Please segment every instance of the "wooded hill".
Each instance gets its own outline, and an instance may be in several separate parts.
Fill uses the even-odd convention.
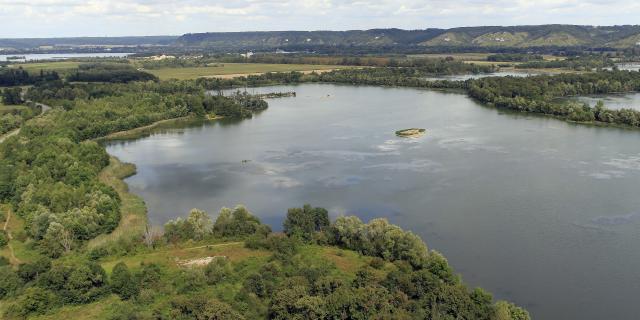
[[[383,29],[336,31],[279,31],[257,32],[207,33],[185,34],[174,43],[179,46],[204,47],[223,47],[231,49],[260,49],[271,48],[292,49],[310,48],[322,46],[363,47],[462,47],[492,48],[577,47],[622,48],[640,47],[640,26],[606,26],[602,27],[569,25],[541,25],[537,26],[499,26],[465,27],[448,29],[403,30],[399,29]]]

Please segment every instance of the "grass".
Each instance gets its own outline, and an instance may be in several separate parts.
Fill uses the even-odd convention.
[[[10,205],[2,205],[0,209],[4,212],[5,220],[1,222],[0,227],[4,228],[7,216],[10,214],[9,223],[6,224],[6,231],[12,235],[12,240],[10,240],[9,244],[0,250],[0,255],[8,258],[13,265],[17,265],[21,263],[33,261],[41,257],[41,254],[30,247],[29,243],[23,242],[17,239],[16,235],[24,231],[24,220],[11,211]],[[13,250],[13,255],[11,251],[11,250]]]
[[[107,258],[101,262],[102,267],[110,274],[114,266],[119,262],[123,262],[129,267],[135,269],[139,267],[141,263],[157,263],[165,266],[171,269],[178,269],[177,262],[182,261],[217,256],[224,256],[232,262],[242,261],[251,258],[265,258],[270,255],[269,251],[246,249],[243,242],[230,242],[228,243],[221,243],[192,247],[168,247],[147,252],[131,255]]]
[[[85,305],[72,305],[64,306],[56,310],[55,313],[37,316],[32,316],[28,319],[39,320],[48,320],[71,319],[85,320],[105,318],[103,317],[110,306],[116,304],[121,300],[115,294],[107,298]]]
[[[17,110],[27,109],[29,107],[22,105],[4,105],[0,100],[0,114],[3,114],[8,113],[12,111]]]
[[[190,79],[194,79],[202,77],[214,77],[218,76],[225,77],[229,77],[252,74],[257,74],[269,72],[286,72],[297,71],[330,70],[344,68],[349,68],[345,66],[319,65],[293,64],[270,64],[248,63],[225,63],[218,66],[198,67],[176,68],[165,68],[149,70],[144,70],[157,76],[162,80],[171,79],[178,79],[183,80]]]
[[[78,67],[81,62],[73,61],[57,61],[53,62],[47,62],[25,63],[11,65],[11,67],[17,68],[21,67],[27,71],[31,73],[35,73],[40,72],[40,70],[63,72],[78,68]]]
[[[120,223],[112,233],[100,235],[88,242],[87,247],[90,249],[104,244],[109,241],[114,241],[123,235],[131,236],[140,235],[144,233],[147,223],[147,219],[146,214],[147,210],[143,199],[135,194],[130,193],[127,184],[121,180],[136,173],[135,165],[121,162],[116,157],[110,157],[110,163],[99,175],[99,180],[115,189],[121,199],[121,215]]]

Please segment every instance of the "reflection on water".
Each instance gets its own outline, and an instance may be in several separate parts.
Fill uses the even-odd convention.
[[[307,203],[328,208],[333,216],[355,213],[365,219],[382,216],[422,236],[429,246],[443,252],[468,283],[484,287],[497,295],[528,307],[535,319],[630,319],[640,313],[636,296],[640,289],[640,232],[638,185],[640,177],[640,132],[575,125],[543,117],[506,113],[478,105],[464,95],[416,89],[308,84],[302,86],[249,89],[254,92],[297,91],[297,98],[270,99],[270,109],[252,119],[239,122],[216,121],[164,129],[145,138],[126,142],[112,142],[107,151],[138,166],[138,174],[127,179],[132,191],[144,197],[151,221],[159,225],[196,207],[215,213],[221,207],[243,203],[267,222],[279,228],[287,208]],[[426,136],[415,139],[396,138],[394,131],[410,127],[427,128]]]

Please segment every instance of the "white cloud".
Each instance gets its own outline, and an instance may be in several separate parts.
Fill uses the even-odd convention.
[[[640,13],[640,2],[636,0],[395,0],[217,0],[88,0],[0,0],[0,37],[31,37],[107,35],[180,34],[188,32],[265,30],[338,30],[395,27],[411,29],[481,25],[512,25],[557,23],[607,25],[620,24],[635,24]]]

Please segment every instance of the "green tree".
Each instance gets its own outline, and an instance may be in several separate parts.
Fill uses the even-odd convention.
[[[137,295],[139,290],[138,284],[129,270],[126,264],[122,262],[120,262],[114,266],[110,280],[110,285],[112,292],[120,296],[123,300],[127,300]]]
[[[288,210],[286,218],[284,222],[284,230],[287,235],[300,237],[306,241],[311,241],[315,232],[320,232],[327,228],[330,224],[327,210],[323,208],[314,208],[307,204],[300,208],[292,208]]]

